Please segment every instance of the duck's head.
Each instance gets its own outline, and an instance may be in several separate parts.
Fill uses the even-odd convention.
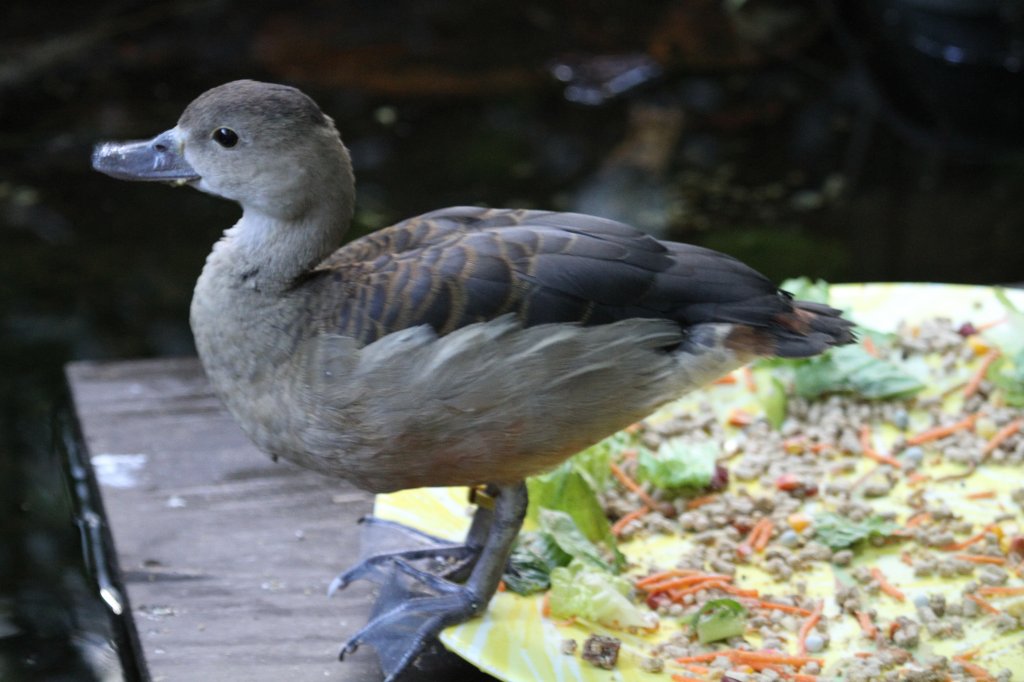
[[[350,206],[354,192],[350,160],[331,119],[305,93],[287,86],[240,79],[208,90],[187,106],[175,127],[149,140],[102,143],[93,152],[92,164],[95,169],[118,179],[188,184],[203,191],[237,201],[245,209],[283,220],[299,220],[313,207],[333,198]]]

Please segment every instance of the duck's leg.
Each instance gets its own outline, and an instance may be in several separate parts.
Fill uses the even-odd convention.
[[[493,511],[479,506],[467,539],[467,547],[487,531],[477,560],[465,582],[461,584],[417,568],[398,555],[376,562],[357,577],[370,577],[382,585],[369,622],[344,645],[340,653],[341,658],[365,643],[376,649],[386,680],[394,680],[445,627],[464,621],[483,612],[497,588],[526,511],[527,495],[525,483],[508,486],[497,486]]]

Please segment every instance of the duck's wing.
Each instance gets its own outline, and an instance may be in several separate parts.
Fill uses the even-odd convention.
[[[516,210],[490,210],[468,207],[445,209],[414,218],[350,243],[320,265],[307,286],[319,287],[320,316],[325,328],[368,344],[399,329],[428,324],[441,336],[471,324],[514,314],[525,327],[548,323],[599,325],[634,318],[671,319],[684,329],[703,323],[730,323],[738,326],[734,341],[750,354],[811,355],[850,338],[849,326],[829,307],[794,301],[759,273],[729,256],[701,247],[658,240],[622,223],[581,214]]]

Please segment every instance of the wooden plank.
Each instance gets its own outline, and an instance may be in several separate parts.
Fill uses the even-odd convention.
[[[370,512],[373,497],[343,481],[329,479],[286,463],[273,463],[250,444],[211,392],[197,360],[189,358],[106,363],[78,362],[67,369],[78,416],[94,463],[119,462],[126,481],[100,474],[101,492],[143,648],[154,681],[234,680],[261,681],[348,680],[367,682],[381,679],[374,654],[366,647],[340,663],[335,660],[340,643],[365,622],[370,610],[370,589],[360,582],[329,599],[324,594],[331,577],[358,559],[359,535],[358,518]],[[456,676],[466,680],[489,680],[479,672],[462,669]]]

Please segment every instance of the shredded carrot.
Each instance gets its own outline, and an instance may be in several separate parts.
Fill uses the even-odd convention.
[[[909,566],[913,566],[914,563],[912,555],[909,552],[905,551],[901,553],[900,558],[901,562]]]
[[[896,599],[901,602],[905,601],[906,597],[904,593],[890,583],[878,567],[871,567],[870,572],[871,576],[878,582],[880,589],[888,595]]]
[[[999,614],[1000,610],[989,602],[977,595],[969,593],[964,596],[973,601],[985,611],[991,614]]]
[[[806,616],[810,616],[812,611],[804,608],[773,602],[761,600],[754,600],[746,604],[755,608],[761,608],[786,612]]]
[[[980,532],[960,542],[948,544],[942,547],[943,550],[950,551],[960,551],[984,539],[986,535],[997,527],[995,524],[989,524],[983,528]]]
[[[698,584],[710,582],[723,582],[732,580],[732,576],[713,574],[699,574],[701,575],[683,576],[670,578],[660,582],[646,584],[641,589],[651,594],[692,586]],[[640,587],[639,582],[636,587]]]
[[[503,579],[498,583],[497,590],[499,592],[504,592],[507,590],[507,586]]]
[[[549,618],[551,614],[550,597],[550,592],[546,592],[542,599],[542,607],[541,612],[543,617]]]
[[[873,447],[871,429],[868,424],[863,424],[860,430],[860,442],[862,454],[877,462],[887,464],[898,469],[902,469],[902,463],[889,455],[879,452]]]
[[[862,611],[856,611],[855,615],[864,634],[870,639],[874,639],[878,635],[878,630],[873,622],[869,613]]]
[[[976,325],[975,328],[977,332],[983,332],[1000,325],[1009,322],[1009,315],[998,319]]]
[[[702,678],[698,678],[687,676],[680,674],[672,674],[671,679],[675,682],[705,682]]]
[[[977,591],[978,594],[988,596],[1013,596],[1024,595],[1024,587],[994,586],[982,586]]]
[[[960,660],[956,657],[953,659],[960,663],[964,670],[973,676],[976,680],[980,680],[984,682],[994,682],[996,678],[995,678],[979,665],[965,660]]]
[[[672,589],[670,593],[673,601],[680,601],[685,596],[689,594],[695,594],[704,590],[715,589],[719,589],[727,584],[724,580],[709,580],[680,589]]]
[[[816,605],[811,614],[801,625],[798,632],[798,653],[805,656],[807,652],[806,645],[806,641],[807,637],[820,620],[823,612],[824,604],[824,600],[819,600]]]
[[[774,530],[774,523],[766,517],[765,522],[759,535],[753,543],[753,549],[759,553],[763,552],[767,546]]]
[[[973,428],[974,424],[978,416],[976,413],[969,415],[963,419],[952,424],[941,426],[937,426],[907,438],[905,442],[908,445],[919,445],[936,440],[942,439],[959,431]]]
[[[999,349],[992,349],[983,356],[978,366],[972,374],[964,389],[964,397],[969,398],[977,393],[992,363],[999,357],[1000,353]]]
[[[862,341],[862,345],[865,351],[870,355],[877,358],[880,355],[877,347],[874,343],[870,336],[864,336]]]
[[[801,655],[797,656],[779,653],[772,651],[751,651],[735,649],[728,649],[715,652],[676,658],[676,662],[685,664],[690,663],[709,663],[720,657],[727,658],[735,664],[746,665],[757,670],[762,670],[779,666],[791,666],[799,668],[809,663],[824,664],[824,659]]]
[[[980,491],[968,494],[964,498],[974,500],[985,499],[990,499],[996,497],[996,492],[993,490],[987,490],[985,491]]]
[[[1003,557],[986,555],[970,554],[956,554],[954,558],[972,563],[983,564],[997,564],[1001,565],[1006,563],[1006,559]]]
[[[779,673],[783,679],[792,680],[795,682],[816,682],[820,679],[819,676],[803,673],[790,673],[783,671]]]
[[[976,647],[959,654],[957,654],[952,657],[954,660],[961,661],[965,661],[972,660],[980,652],[980,648]]]
[[[1005,426],[1001,429],[987,442],[982,451],[982,458],[986,457],[990,454],[1010,437],[1020,431],[1024,423],[1024,418],[1018,418]]]
[[[774,664],[795,666],[799,668],[808,663],[813,662],[823,665],[824,659],[802,655],[796,656],[766,651],[732,650],[725,652],[732,661],[750,665],[754,668]]]
[[[641,518],[645,515],[650,512],[650,508],[646,505],[628,513],[622,517],[611,526],[611,531],[615,536],[619,536],[628,524],[637,519]]]
[[[712,382],[712,384],[717,385],[726,385],[733,384],[737,383],[737,379],[734,373],[730,373],[723,376],[719,378]]]
[[[700,674],[706,674],[710,673],[710,667],[691,663],[683,664],[683,666],[688,670]]]
[[[628,489],[638,495],[643,503],[653,510],[659,508],[659,504],[634,480],[620,467],[616,463],[612,462],[609,466],[614,476]]]
[[[674,577],[698,575],[706,575],[701,571],[694,569],[673,568],[665,570],[658,571],[636,581],[635,586],[639,588],[643,588],[649,585]]]
[[[765,517],[756,522],[749,532],[745,540],[741,545],[741,548],[745,548],[749,551],[763,551],[767,544],[774,529],[774,524],[769,518]]]
[[[688,510],[696,509],[698,508],[714,502],[719,498],[718,494],[709,494],[689,500],[686,505]]]

